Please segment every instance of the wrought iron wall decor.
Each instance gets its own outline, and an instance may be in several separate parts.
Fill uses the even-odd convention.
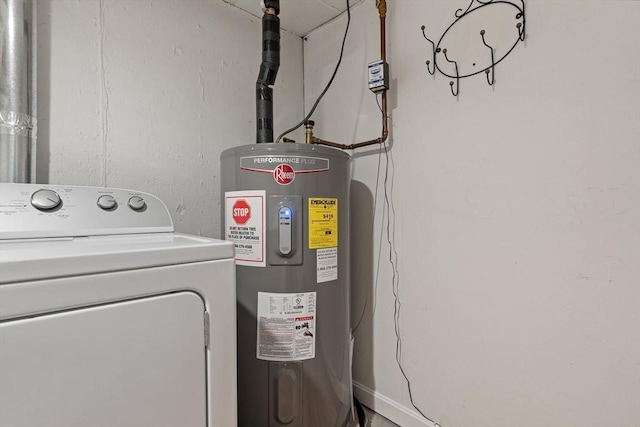
[[[518,43],[525,40],[526,31],[525,0],[516,0],[519,4],[506,0],[471,0],[466,10],[457,9],[455,13],[456,18],[443,33],[437,44],[427,37],[424,24],[421,28],[423,36],[431,45],[431,57],[425,61],[428,74],[435,75],[437,70],[443,75],[452,79],[449,84],[452,94],[457,97],[460,91],[460,79],[483,73],[486,74],[487,83],[492,87],[495,82],[495,66],[502,61],[514,50]],[[506,15],[515,29],[514,33],[515,43],[506,45],[500,54],[496,54],[496,47],[487,41],[488,32],[483,27],[472,36],[465,33],[466,43],[471,43],[486,47],[485,53],[481,54],[484,58],[473,58],[461,64],[462,59],[446,46],[446,38],[461,26],[456,26],[460,21],[481,10],[487,12],[490,7],[499,6],[510,8],[515,9],[515,24],[512,12]],[[485,60],[488,65],[478,67],[477,64],[483,64]]]

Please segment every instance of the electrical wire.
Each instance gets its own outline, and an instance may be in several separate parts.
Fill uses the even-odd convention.
[[[380,272],[380,268],[382,256],[382,243],[384,232],[384,221],[387,213],[383,204],[383,209],[381,223],[380,238],[378,246],[378,254],[376,266],[376,272],[374,284],[374,291],[373,293],[374,303],[371,315],[372,319],[374,317],[377,306],[377,294]],[[380,177],[381,163],[383,148],[381,144],[378,154],[378,160],[376,176],[376,181],[374,193],[374,202],[372,214],[372,228],[375,221],[375,216],[377,212],[378,200],[378,194]],[[368,295],[367,293],[364,306],[358,322],[356,326],[352,331],[352,334],[356,332],[364,317],[368,303]],[[381,113],[383,120],[389,118],[389,116],[385,117],[384,112],[379,101],[379,93],[374,93],[377,106]]]
[[[384,150],[386,161],[384,181],[384,197],[385,209],[383,209],[383,224],[384,222],[384,211],[387,212],[386,234],[387,242],[389,246],[389,262],[392,268],[392,292],[394,296],[394,326],[396,338],[396,362],[407,384],[410,401],[415,410],[424,418],[436,427],[442,426],[425,415],[425,414],[414,402],[411,383],[402,364],[402,344],[400,324],[401,304],[399,288],[400,278],[398,267],[398,255],[395,242],[395,221],[396,213],[392,195],[394,184],[394,173],[395,167],[392,154],[390,154],[386,141],[385,141],[381,150]],[[384,114],[379,102],[378,95],[376,95],[376,102],[380,111]],[[389,185],[389,167],[390,163],[392,167],[390,186]]]
[[[402,343],[400,323],[401,306],[400,293],[400,276],[398,268],[398,255],[395,242],[395,219],[396,213],[392,195],[394,184],[394,172],[395,168],[392,154],[389,153],[389,148],[385,140],[381,145],[379,150],[373,211],[373,219],[377,211],[379,181],[380,181],[381,160],[383,151],[385,155],[385,166],[383,186],[384,192],[384,201],[382,215],[381,232],[374,290],[374,306],[371,317],[375,314],[376,300],[381,257],[382,239],[385,234],[389,250],[389,262],[392,268],[392,292],[394,296],[394,330],[396,337],[396,351],[395,355],[397,364],[407,384],[410,401],[415,410],[425,419],[437,427],[442,427],[426,415],[415,403],[412,390],[411,383],[402,364]],[[356,327],[352,331],[352,335],[356,332],[364,317],[368,301],[368,296]],[[376,93],[376,103],[385,120],[384,113],[379,101],[379,95]]]
[[[436,427],[441,427],[440,425],[425,415],[425,413],[415,404],[412,391],[411,382],[408,377],[402,364],[402,344],[400,324],[401,303],[400,296],[400,276],[398,268],[398,254],[396,250],[395,239],[395,220],[396,214],[392,196],[394,183],[394,176],[393,172],[395,169],[393,162],[393,158],[390,154],[386,142],[383,143],[386,160],[386,165],[384,183],[384,200],[387,212],[386,236],[389,247],[389,261],[392,267],[392,290],[394,297],[394,324],[396,339],[396,362],[407,384],[410,401],[415,410],[424,418]],[[389,185],[389,166],[390,162],[393,167],[391,177],[390,188]],[[393,221],[391,218],[393,213]]]
[[[328,90],[333,82],[341,63],[343,56],[345,44],[350,24],[351,18],[350,8],[350,4],[349,0],[346,0],[347,10],[346,8],[347,16],[347,22],[342,42],[339,58],[332,75],[329,81],[324,89],[318,97],[315,102],[308,114],[296,125],[280,134],[276,140],[276,142],[280,142],[283,137],[289,133],[294,131],[306,123],[315,111],[320,101]]]
[[[374,290],[374,305],[372,309],[372,319],[375,314],[377,307],[377,293],[379,281],[382,255],[382,247],[385,215],[386,211],[383,204],[380,233],[378,245],[378,252]],[[374,205],[374,218],[377,207],[378,197],[378,187],[379,183],[382,152],[382,147],[380,147],[379,151],[376,181]],[[384,117],[384,112],[379,102],[379,96],[376,92],[375,96],[376,102],[381,113],[383,119],[387,119],[390,117]],[[376,6],[378,6],[378,1],[376,1]]]
[[[378,193],[380,173],[382,153],[382,147],[379,148],[377,169],[374,201],[372,213],[372,235],[375,221],[375,216],[377,211]],[[371,316],[373,317],[377,304],[377,295],[379,271],[381,255],[381,243],[378,246],[379,249],[375,283],[373,295],[374,303]],[[352,334],[355,334],[363,319],[368,305],[369,297],[367,292],[364,306],[357,324],[352,330]],[[376,101],[381,112],[382,111],[378,102],[376,94]],[[384,221],[384,210],[383,212],[383,223]]]

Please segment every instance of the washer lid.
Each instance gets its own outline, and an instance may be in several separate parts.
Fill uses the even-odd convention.
[[[233,258],[234,251],[232,242],[208,238],[185,235],[178,233],[154,233],[150,234],[59,238],[0,241],[0,284],[127,270]]]

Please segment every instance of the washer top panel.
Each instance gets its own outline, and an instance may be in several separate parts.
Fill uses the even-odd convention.
[[[171,217],[164,203],[154,196],[139,191],[98,187],[4,183],[0,183],[0,240],[128,234],[164,232],[170,232],[174,230]]]
[[[233,243],[209,238],[184,235],[175,233],[170,215],[165,205],[157,198],[149,194],[137,191],[96,187],[0,183],[0,285],[18,282],[164,266],[233,258]]]

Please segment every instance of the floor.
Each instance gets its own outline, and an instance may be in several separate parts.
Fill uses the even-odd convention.
[[[369,408],[365,407],[365,412],[367,413],[367,417],[369,421],[366,427],[400,427],[393,423],[381,415],[376,413]]]

